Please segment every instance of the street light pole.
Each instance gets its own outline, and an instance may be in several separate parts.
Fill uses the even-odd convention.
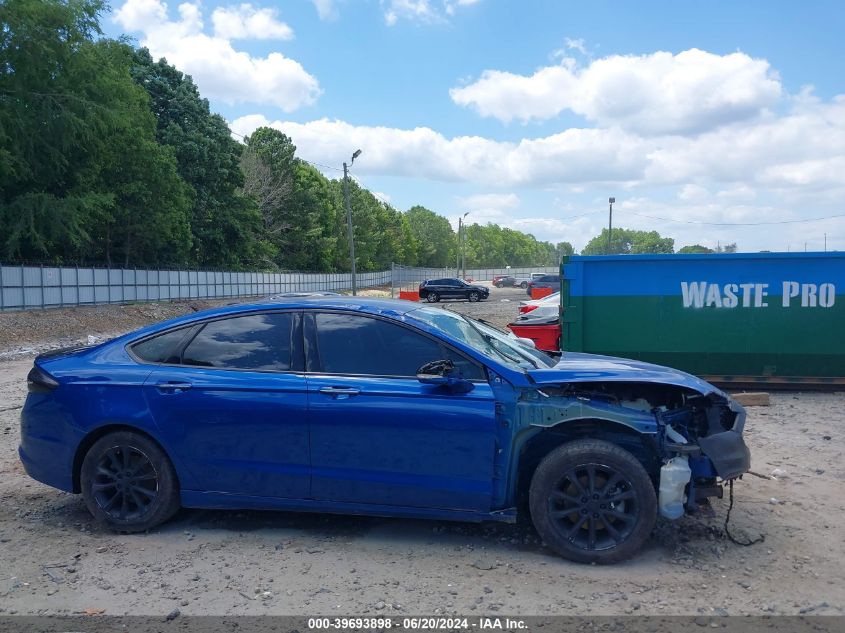
[[[607,254],[611,254],[612,227],[612,208],[615,201],[615,197],[609,197],[609,224],[608,233],[607,250]]]
[[[457,234],[456,257],[456,277],[460,277],[461,248],[461,243],[462,221],[462,217],[459,217],[459,228]]]
[[[350,199],[349,195],[348,172],[347,162],[343,162],[343,168],[344,176],[343,189],[347,221],[347,226],[351,268],[351,278],[352,292],[353,296],[357,295],[356,265],[354,245],[354,238]],[[359,149],[353,153],[350,163],[350,168],[356,158],[361,154],[361,150]]]
[[[465,256],[465,239],[466,241],[465,230],[463,220],[470,212],[466,212],[459,219],[459,231],[458,235],[459,243],[459,265],[462,270],[462,273],[459,269],[458,273],[461,278],[465,278],[466,274],[465,267],[466,267]]]

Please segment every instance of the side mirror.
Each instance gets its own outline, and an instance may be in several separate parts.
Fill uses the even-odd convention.
[[[472,390],[474,386],[472,382],[463,378],[459,370],[457,370],[451,360],[440,360],[427,363],[417,370],[417,378],[420,383],[444,387],[453,393],[466,393]]]

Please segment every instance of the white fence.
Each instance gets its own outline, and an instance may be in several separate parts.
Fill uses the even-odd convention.
[[[293,272],[277,273],[176,270],[112,269],[98,268],[0,265],[0,311],[38,309],[99,304],[209,298],[232,298],[268,295],[296,291],[349,291],[352,287],[350,273],[305,273]],[[455,269],[414,268],[395,265],[389,270],[357,274],[357,288],[388,286],[393,290],[415,288],[422,280],[457,276]],[[496,274],[528,275],[533,272],[557,273],[557,267],[466,269],[466,277],[478,281],[490,280]]]
[[[0,311],[131,302],[162,301],[185,299],[242,297],[268,295],[293,291],[313,291],[322,290],[341,291],[351,289],[351,275],[340,273],[278,273],[170,270],[112,269],[73,267],[44,267],[0,265]],[[391,270],[357,274],[357,285],[361,288],[389,285],[391,281]]]

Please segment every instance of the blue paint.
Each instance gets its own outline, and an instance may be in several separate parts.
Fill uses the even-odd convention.
[[[564,275],[570,282],[571,297],[630,296],[681,296],[681,282],[696,282],[703,281],[721,284],[767,283],[770,296],[781,296],[783,281],[818,284],[834,283],[840,293],[845,292],[845,253],[763,253],[583,256],[572,256],[564,266]]]
[[[36,364],[56,379],[60,386],[50,393],[30,393],[22,412],[20,456],[30,476],[68,492],[74,490],[74,464],[90,434],[115,425],[136,429],[154,438],[174,461],[185,507],[274,508],[474,520],[513,520],[520,445],[540,428],[528,428],[530,404],[547,402],[539,390],[546,385],[581,382],[626,381],[672,384],[709,394],[714,387],[682,372],[640,362],[578,354],[566,354],[557,366],[527,370],[515,364],[499,361],[413,315],[420,305],[401,301],[322,297],[231,306],[195,314],[154,325],[91,348],[37,358]],[[412,328],[484,367],[488,380],[474,380],[470,391],[458,393],[445,386],[420,383],[415,377],[333,375],[313,370],[310,350],[293,360],[291,371],[248,371],[139,362],[128,350],[130,344],[178,325],[272,310],[288,310],[307,315],[314,309],[370,315]],[[596,401],[592,416],[604,405],[609,417],[641,433],[656,434],[656,420],[649,412],[619,409]],[[295,319],[304,350],[315,340],[314,318]]]

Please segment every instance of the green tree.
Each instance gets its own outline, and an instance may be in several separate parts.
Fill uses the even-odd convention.
[[[456,235],[447,219],[422,206],[416,205],[407,210],[404,215],[408,223],[410,231],[418,245],[419,253],[416,262],[403,261],[403,263],[416,265],[424,267],[441,267],[454,266],[456,243]]]
[[[674,239],[662,237],[657,231],[643,231],[620,228],[613,228],[610,247],[608,250],[608,229],[603,229],[600,235],[591,239],[582,251],[582,255],[623,254],[674,253]]]
[[[263,233],[258,208],[254,201],[240,193],[244,183],[240,163],[243,146],[232,138],[227,123],[220,115],[211,113],[207,100],[201,97],[191,77],[183,74],[164,60],[154,61],[146,48],[140,48],[133,56],[132,77],[149,95],[152,110],[156,118],[156,134],[158,142],[173,149],[180,176],[189,185],[191,198],[190,227],[193,238],[189,259],[194,266],[241,267],[269,263],[274,253]]]
[[[191,241],[185,230],[185,189],[176,172],[173,156],[156,144],[154,124],[145,92],[136,86],[129,73],[132,49],[122,42],[100,37],[98,18],[104,4],[98,0],[5,0],[0,6],[0,134],[4,167],[0,168],[0,230],[3,256],[21,259],[48,259],[58,262],[83,259],[130,262],[155,261],[176,255]]]
[[[678,253],[683,254],[709,254],[714,252],[713,249],[697,244],[685,246],[678,250]]]
[[[548,242],[540,242],[531,235],[491,223],[484,226],[475,224],[466,226],[467,267],[486,267],[527,266],[536,265],[540,266],[555,265],[557,261],[556,247]]]
[[[557,251],[560,257],[564,257],[571,256],[575,254],[574,248],[570,242],[565,241],[563,242],[559,242],[556,246]]]

